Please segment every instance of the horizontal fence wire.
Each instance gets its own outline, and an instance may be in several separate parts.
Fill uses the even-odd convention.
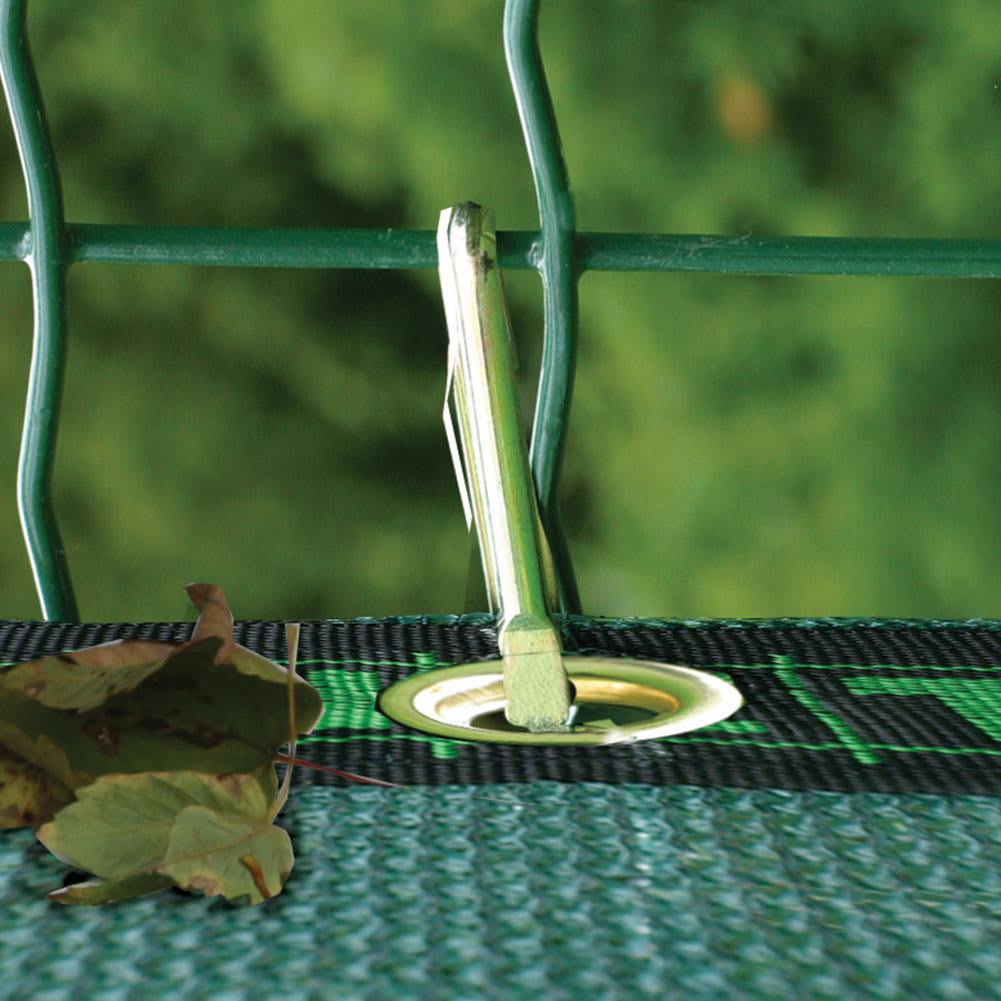
[[[1001,278],[1001,239],[774,237],[577,232],[575,238],[577,271],[582,272],[692,272],[787,276],[812,275]],[[66,227],[69,262],[323,269],[414,270],[438,268],[434,230],[217,227],[213,228],[69,223]],[[507,270],[538,270],[542,251],[541,235],[536,231],[498,231],[499,264]],[[0,223],[0,262],[26,260],[32,247],[27,223]]]

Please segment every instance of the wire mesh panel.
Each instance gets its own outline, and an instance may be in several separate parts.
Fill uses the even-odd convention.
[[[305,626],[300,662],[326,702],[320,727],[301,745],[306,758],[404,784],[408,789],[347,789],[319,771],[303,777],[286,815],[300,861],[284,895],[254,911],[240,912],[167,894],[104,909],[60,911],[40,897],[64,872],[22,832],[4,838],[0,851],[0,928],[5,944],[3,994],[11,999],[89,997],[251,998],[261,996],[356,999],[520,997],[757,998],[993,998],[998,992],[1001,752],[998,621],[809,620],[737,621],[601,620],[568,613],[559,619],[564,638],[580,654],[673,661],[721,674],[744,692],[745,708],[716,727],[638,747],[560,749],[478,745],[418,733],[379,714],[374,698],[390,681],[435,667],[497,656],[494,621],[482,616],[315,622]],[[20,511],[46,623],[0,624],[2,664],[122,637],[187,638],[185,623],[81,624],[49,495],[66,349],[66,273],[77,263],[283,268],[430,269],[438,265],[433,231],[125,226],[67,222],[26,33],[26,0],[0,0],[0,67],[28,188],[29,222],[0,224],[0,258],[30,265],[35,303],[35,338],[18,482]],[[507,0],[504,42],[539,199],[540,229],[498,233],[500,268],[538,271],[543,281],[545,324],[542,370],[532,438],[532,468],[569,613],[581,611],[555,505],[576,360],[577,282],[588,271],[709,272],[750,275],[914,275],[994,278],[1001,274],[1001,241],[580,233],[538,48],[539,0]],[[281,658],[281,622],[243,622],[236,638],[269,657]]]
[[[64,218],[58,171],[28,44],[25,0],[4,0],[0,66],[25,175],[30,222],[0,224],[0,260],[23,260],[31,266],[35,304],[35,341],[19,470],[19,509],[45,618],[76,619],[76,602],[51,502],[51,482],[66,352],[66,271],[76,262],[278,268],[431,269],[438,264],[432,231],[130,226],[73,223]],[[844,275],[994,277],[1001,273],[1001,241],[992,239],[880,239],[593,233],[577,233],[570,187],[538,45],[539,0],[516,0],[505,5],[504,38],[510,73],[537,190],[541,225],[538,232],[499,232],[498,245],[501,268],[537,270],[543,279],[545,326],[539,393],[532,437],[532,460],[541,509],[572,612],[580,607],[556,502],[574,376],[578,317],[577,282],[588,271],[708,272],[749,275]]]

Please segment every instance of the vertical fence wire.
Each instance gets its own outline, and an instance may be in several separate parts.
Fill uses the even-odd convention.
[[[544,300],[544,325],[542,359],[530,452],[541,517],[552,550],[562,604],[567,612],[580,612],[581,606],[557,501],[558,484],[565,447],[576,362],[578,315],[578,276],[574,205],[555,115],[538,44],[539,0],[506,0],[504,16],[504,41],[507,63],[536,188],[540,218],[540,238],[536,264],[542,280]]]
[[[18,508],[29,558],[45,619],[75,622],[79,615],[51,498],[51,484],[66,356],[66,276],[68,253],[61,189],[41,96],[28,45],[26,22],[26,0],[0,0],[0,71],[25,180],[29,213],[28,246],[24,257],[31,271],[34,306],[34,332],[27,398],[17,477]]]

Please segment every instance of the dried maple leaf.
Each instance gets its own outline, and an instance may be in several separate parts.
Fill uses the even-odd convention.
[[[273,796],[269,796],[259,775],[217,775],[184,771],[105,776],[78,791],[77,799],[36,832],[38,839],[57,857],[104,880],[104,894],[119,897],[123,882],[144,877],[150,890],[173,883],[182,888],[222,896],[231,901],[257,903],[280,892],[292,868],[293,858],[288,834],[271,823],[270,811]],[[51,897],[65,903],[94,902],[100,885],[92,882],[58,892]]]
[[[35,827],[73,799],[73,793],[55,778],[10,751],[0,747],[0,828]]]
[[[0,675],[0,826],[31,826],[54,854],[99,877],[49,895],[62,903],[104,903],[173,885],[254,904],[281,891],[293,863],[287,834],[271,824],[288,794],[291,763],[279,794],[273,765],[278,748],[289,742],[289,759],[294,757],[294,735],[312,730],[323,709],[318,692],[294,674],[299,626],[289,627],[290,662],[288,671],[233,641],[233,618],[220,587],[195,583],[186,589],[200,613],[190,642],[177,644],[136,641],[117,642],[24,663]]]
[[[289,740],[290,725],[285,705],[286,669],[233,642],[233,621],[221,590],[213,585],[190,585],[187,590],[202,613],[190,641],[179,644],[121,641],[20,664],[0,674],[0,749],[40,770],[61,786],[73,791],[105,774],[182,770],[245,774],[273,761],[275,749]],[[295,732],[309,732],[323,710],[319,694],[302,679],[295,679]],[[0,811],[5,803],[6,783],[0,783]]]

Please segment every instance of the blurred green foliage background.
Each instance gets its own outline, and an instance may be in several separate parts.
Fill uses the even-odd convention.
[[[1001,517],[992,498],[1001,478],[1001,288],[992,281],[587,274],[582,281],[580,369],[561,498],[586,610],[596,614],[679,616],[882,615],[957,617],[1001,615]],[[440,423],[446,338],[435,273],[313,272],[77,264],[70,273],[70,356],[56,477],[56,504],[85,620],[183,619],[187,580],[222,583],[239,617],[326,617],[463,611],[470,549]],[[170,0],[34,0],[29,21],[71,221],[200,225],[435,228],[439,209],[471,198],[495,209],[499,229],[537,228],[534,192],[503,62],[500,0]],[[977,237],[1001,235],[1001,23],[988,0],[944,4],[645,0],[550,2],[543,4],[542,43],[583,230],[723,234]],[[38,617],[16,517],[13,485],[32,322],[27,268],[0,265],[0,429],[0,615]],[[538,277],[513,273],[506,285],[530,405],[542,330]],[[26,219],[22,179],[9,127],[0,131],[0,219]]]

